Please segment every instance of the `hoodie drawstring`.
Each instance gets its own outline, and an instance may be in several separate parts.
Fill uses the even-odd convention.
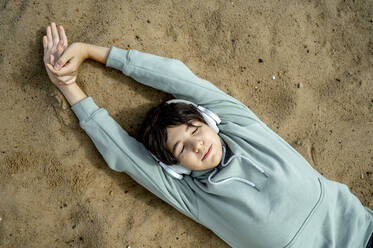
[[[248,158],[244,156],[240,155],[232,155],[226,163],[224,163],[225,158],[226,154],[226,149],[224,145],[222,146],[223,150],[222,160],[221,164],[223,168],[224,167],[228,165],[231,161],[234,158],[238,158],[245,159],[250,162],[250,166],[251,165],[264,175],[265,177],[269,177],[268,176],[263,169]],[[249,186],[253,187],[259,191],[259,190],[254,183],[246,179],[241,178],[237,177],[231,177],[221,180],[217,182],[212,181],[212,177],[219,171],[217,170],[219,169],[215,168],[212,173],[208,176],[208,180],[211,184],[215,184],[215,185],[223,183],[228,181],[235,180],[236,180],[249,185]]]

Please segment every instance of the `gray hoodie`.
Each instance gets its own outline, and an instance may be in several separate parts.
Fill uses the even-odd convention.
[[[272,248],[277,247],[324,248],[365,248],[373,230],[373,211],[363,206],[345,185],[327,179],[314,170],[300,154],[256,117],[245,105],[194,74],[180,61],[161,57],[132,50],[123,50],[112,47],[107,60],[107,66],[120,70],[126,75],[145,85],[173,94],[177,98],[184,99],[206,107],[218,115],[222,121],[218,126],[220,130],[219,135],[224,145],[224,158],[218,167],[204,171],[194,171],[180,180],[171,177],[157,164],[143,145],[129,135],[113,120],[105,109],[97,107],[90,96],[71,107],[80,121],[80,125],[90,137],[112,170],[126,173],[157,196],[197,222],[207,227],[232,247]]]

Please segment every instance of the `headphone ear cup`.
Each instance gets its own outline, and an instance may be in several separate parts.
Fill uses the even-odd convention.
[[[165,163],[159,161],[159,165],[166,171],[166,173],[175,178],[180,180],[183,179],[183,175],[178,173],[173,170],[168,166],[164,164]]]
[[[221,122],[221,120],[215,113],[208,109],[200,105],[198,105],[197,108],[198,108],[200,112],[204,113],[212,119],[216,124],[220,124]]]
[[[163,169],[166,173],[175,178],[180,180],[183,179],[183,175],[173,170],[168,166],[159,160],[155,155],[150,152],[150,154],[154,159]],[[185,174],[190,174],[190,171],[189,173],[185,172]]]
[[[219,133],[219,128],[218,128],[216,123],[215,120],[205,113],[203,112],[201,112],[202,115],[207,124],[217,133]]]

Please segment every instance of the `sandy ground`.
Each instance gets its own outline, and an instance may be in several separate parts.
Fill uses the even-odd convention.
[[[110,170],[88,137],[80,127],[77,119],[62,96],[48,80],[42,62],[42,37],[46,25],[52,21],[63,24],[70,41],[81,41],[109,47],[113,45],[123,48],[130,48],[182,60],[198,75],[208,80],[247,105],[271,128],[298,150],[318,171],[328,178],[347,184],[364,205],[373,209],[373,2],[360,0],[260,1],[196,1],[143,1],[67,1],[17,1],[1,0],[0,5],[0,134],[0,247],[227,247],[227,245],[207,229],[184,216],[154,196],[127,176]],[[115,118],[133,136],[147,111],[168,95],[143,86],[115,71],[90,61],[82,65],[78,78],[79,85]]]

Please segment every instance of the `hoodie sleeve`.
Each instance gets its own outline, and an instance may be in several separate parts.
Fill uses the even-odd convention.
[[[163,200],[171,205],[187,216],[196,219],[197,213],[196,201],[193,192],[187,184],[185,180],[177,180],[165,174],[162,169],[154,160],[150,155],[148,151],[142,144],[132,137],[110,116],[106,110],[97,106],[91,97],[88,97],[73,105],[72,109],[78,118],[80,126],[85,130],[108,165],[112,169],[119,172],[125,172],[133,179]]]
[[[120,70],[126,75],[143,84],[171,94],[176,98],[183,99],[190,101],[208,108],[220,116],[223,122],[228,121],[243,125],[249,125],[261,122],[253,112],[243,104],[234,98],[228,95],[206,80],[200,78],[193,74],[185,64],[178,60],[166,58],[150,54],[140,52],[136,50],[125,50],[114,47],[112,47],[110,51],[106,62],[106,66]]]

